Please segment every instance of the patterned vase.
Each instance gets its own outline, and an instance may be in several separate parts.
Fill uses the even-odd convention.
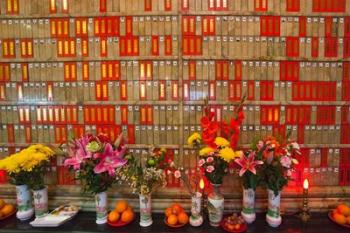
[[[202,194],[198,192],[196,192],[191,198],[191,215],[189,221],[191,226],[198,226],[202,225],[203,221],[203,218],[201,214]]]
[[[16,214],[16,216],[19,220],[24,221],[29,219],[33,216],[34,212],[33,206],[32,203],[32,197],[29,189],[27,185],[17,185],[16,188],[16,194],[17,206],[18,210]]]
[[[224,203],[224,197],[219,191],[221,184],[212,184],[212,185],[214,189],[208,196],[208,209],[210,225],[216,227],[218,227],[223,217]]]
[[[152,216],[151,201],[151,194],[145,195],[141,195],[140,193],[139,197],[140,205],[140,226],[145,227],[147,227],[153,224]]]
[[[277,196],[274,194],[273,190],[268,189],[268,210],[266,216],[266,220],[271,227],[277,227],[281,224],[282,220],[281,216],[280,215],[280,201],[281,195],[280,190]]]
[[[44,188],[40,190],[33,190],[34,204],[35,212],[35,216],[39,218],[44,216],[47,215],[48,211],[48,194],[47,187]]]
[[[107,193],[105,192],[100,192],[95,195],[96,216],[96,224],[105,224],[107,221]]]
[[[248,189],[244,189],[243,192],[243,201],[242,205],[243,207],[241,213],[241,214],[245,221],[249,224],[255,221],[256,217],[254,206],[255,206],[255,193],[254,189],[250,189],[252,188]]]

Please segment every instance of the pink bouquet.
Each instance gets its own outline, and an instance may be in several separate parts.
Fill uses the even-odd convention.
[[[113,183],[115,179],[115,169],[122,166],[127,162],[124,158],[124,156],[127,152],[122,135],[119,136],[115,143],[112,143],[110,139],[106,135],[102,134],[96,136],[88,134],[78,138],[69,141],[67,150],[68,156],[64,161],[64,165],[74,170],[77,174],[77,179],[80,180],[83,186],[84,192],[89,192],[94,194],[106,191]]]

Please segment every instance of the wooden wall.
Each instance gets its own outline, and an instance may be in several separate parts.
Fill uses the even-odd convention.
[[[66,140],[70,131],[79,134],[86,132],[104,132],[115,138],[118,133],[124,131],[128,138],[131,150],[143,157],[146,149],[153,144],[168,148],[168,156],[182,163],[191,170],[197,160],[195,152],[186,146],[186,137],[199,128],[199,120],[202,115],[204,98],[208,97],[218,119],[228,119],[236,104],[245,93],[248,97],[244,109],[246,118],[242,126],[240,145],[246,148],[255,135],[284,134],[289,128],[294,136],[303,146],[303,155],[291,188],[300,186],[303,178],[308,177],[312,186],[349,186],[350,179],[350,0],[30,0],[1,0],[0,8],[0,156],[3,157],[32,143],[40,142],[58,144]],[[62,168],[62,162],[59,158],[54,164],[55,170],[49,179],[52,184],[63,185],[74,185],[66,170]],[[237,180],[228,178],[225,191],[234,199],[240,190]],[[180,188],[181,184],[169,176],[169,187]],[[176,192],[164,191],[158,197],[180,196]],[[342,195],[342,191],[329,194],[327,187],[319,189],[332,196]],[[6,182],[2,174],[2,182]]]

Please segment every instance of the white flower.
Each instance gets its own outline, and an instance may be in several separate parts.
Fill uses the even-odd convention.
[[[282,166],[286,168],[290,168],[290,167],[292,163],[292,159],[288,156],[282,156],[280,160]]]
[[[174,177],[178,179],[179,178],[181,177],[181,172],[178,170],[177,169],[174,173]]]
[[[296,142],[292,142],[291,144],[293,148],[293,149],[300,150],[300,147],[298,143]]]

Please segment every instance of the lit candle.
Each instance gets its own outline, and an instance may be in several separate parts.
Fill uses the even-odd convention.
[[[199,187],[200,187],[202,194],[204,190],[204,185],[205,187],[203,178],[201,178],[199,183]]]
[[[303,222],[307,222],[310,218],[310,216],[308,204],[308,195],[309,183],[308,179],[305,179],[303,183],[303,205],[302,210],[300,214],[301,215],[299,215]]]
[[[203,212],[205,207],[204,204],[204,198],[205,200],[204,195],[204,188],[205,186],[203,178],[201,178],[199,184],[199,188],[201,189],[202,203],[201,212]]]
[[[309,184],[308,179],[305,179],[303,183],[304,193],[305,194],[307,194],[309,186]]]

